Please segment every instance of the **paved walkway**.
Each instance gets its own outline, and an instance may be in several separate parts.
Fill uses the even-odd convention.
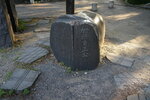
[[[34,4],[27,4],[17,5],[17,10],[19,18],[37,18],[48,17],[57,16],[64,15],[65,13],[65,2],[52,2],[54,3],[50,3]],[[76,12],[78,12],[82,10],[86,10],[92,8],[90,7],[92,2],[97,2],[101,4],[106,3],[108,3],[108,0],[93,0],[95,1],[91,0],[76,0],[75,3]],[[115,4],[123,4],[122,1],[123,0],[115,0]]]
[[[98,9],[98,13],[103,15],[106,22],[106,38],[103,50],[103,55],[105,56],[110,53],[124,57],[131,58],[135,60],[134,64],[130,67],[124,66],[118,64],[112,63],[106,59],[104,61],[97,69],[91,71],[85,72],[76,72],[68,73],[65,68],[59,65],[51,53],[49,57],[32,67],[35,69],[39,69],[42,73],[35,85],[31,90],[31,94],[27,96],[18,96],[7,98],[2,100],[71,100],[118,100],[124,100],[130,95],[140,93],[145,93],[150,83],[150,50],[150,28],[150,24],[149,20],[150,16],[150,10],[130,7],[118,6],[116,5],[114,9],[108,9],[107,4],[99,4]],[[0,58],[0,61],[11,62],[15,62],[12,59],[21,55],[20,53],[29,47],[36,45],[42,40],[48,40],[49,36],[49,32],[47,29],[50,29],[50,23],[51,23],[55,18],[51,16],[58,16],[65,13],[64,12],[65,7],[63,2],[56,3],[49,3],[30,5],[17,5],[18,14],[20,18],[27,19],[31,18],[40,17],[43,24],[41,22],[37,26],[31,27],[23,34],[18,36],[24,40],[23,46],[14,49],[9,51],[6,54],[0,53],[2,56],[8,55],[5,57],[11,60],[7,60],[3,58]],[[81,4],[77,4],[78,8],[75,10],[77,11],[90,9],[90,5]],[[2,66],[7,64],[3,62],[0,69],[8,72],[9,71],[17,66],[15,65],[9,68]],[[49,23],[44,23],[47,21],[51,22]],[[37,31],[38,28],[41,31]],[[0,79],[4,78],[4,75]],[[4,73],[2,71],[2,76]],[[47,30],[46,32],[44,28]],[[8,70],[4,69],[8,68]]]

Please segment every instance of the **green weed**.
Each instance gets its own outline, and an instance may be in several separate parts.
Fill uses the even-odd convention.
[[[6,49],[0,49],[0,53],[2,53],[6,52]]]
[[[66,71],[69,73],[73,72],[72,71],[71,67],[66,67]]]
[[[30,90],[28,89],[24,89],[22,93],[24,94],[22,95],[26,95],[30,93]]]
[[[7,80],[10,78],[13,73],[12,70],[11,72],[7,72],[4,79]]]
[[[6,92],[2,89],[0,89],[0,97],[1,97],[7,94],[7,92]]]
[[[22,20],[19,19],[18,22],[18,26],[17,30],[20,32],[24,31],[26,28],[25,23],[26,25],[26,22]]]
[[[62,62],[58,63],[62,66],[64,66],[66,65]]]
[[[6,93],[10,96],[11,96],[16,92],[14,90],[10,90]]]
[[[62,66],[65,68],[68,73],[71,73],[72,71],[71,67],[67,66],[62,62],[59,63],[61,67]]]

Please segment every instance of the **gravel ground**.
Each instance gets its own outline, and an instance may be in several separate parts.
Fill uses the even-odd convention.
[[[16,6],[17,8],[17,10],[19,18],[25,19],[28,18],[37,18],[57,16],[64,15],[65,13],[65,8],[66,10],[65,3],[66,2],[53,2],[51,3],[34,4],[20,4]],[[74,12],[80,12],[78,11],[84,10],[91,9],[91,3],[93,2],[97,2],[101,4],[106,3],[108,3],[109,0],[77,0],[75,1],[75,5],[76,11]],[[121,4],[119,5],[123,4],[122,0],[115,0],[115,4]]]
[[[49,33],[50,29],[50,25],[49,23],[45,24],[38,24],[38,22],[36,22],[38,25],[30,27],[21,34],[17,34],[16,36],[19,40],[16,45],[17,45],[17,47],[7,48],[9,49],[4,49],[0,50],[0,83],[1,83],[7,79],[13,70],[17,67],[17,68],[21,66],[19,65],[18,64],[17,66],[16,61],[26,48],[33,46],[35,46],[38,41],[43,40],[46,38],[49,38],[50,32]],[[34,32],[34,30],[39,29],[43,30],[43,27],[47,28],[49,30],[46,32]],[[48,21],[52,19],[48,19],[47,22],[50,22]],[[42,21],[43,21],[43,19],[39,20]]]
[[[35,84],[36,85],[32,88],[31,93],[30,95],[22,97],[23,96],[18,96],[13,98],[7,99],[6,100],[52,100],[98,100],[120,100],[118,99],[116,92],[117,94],[116,86],[115,82],[113,78],[114,75],[127,70],[127,69],[121,66],[113,64],[109,62],[106,63],[108,64],[104,64],[100,65],[97,69],[91,71],[79,72],[73,72],[69,73],[61,66],[59,66],[59,65],[49,61],[49,59],[46,59],[43,63],[38,66],[33,67],[40,70],[41,70],[42,73]]]

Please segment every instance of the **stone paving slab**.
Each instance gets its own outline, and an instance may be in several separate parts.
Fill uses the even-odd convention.
[[[150,56],[147,56],[144,58],[144,62],[149,65],[150,65]]]
[[[139,100],[146,100],[145,95],[143,94],[139,94],[138,98],[139,96]]]
[[[38,77],[40,73],[39,71],[36,71],[24,69],[15,69],[15,70],[9,80],[8,80],[3,84],[2,84],[0,88],[3,89],[8,90],[12,90],[21,91],[32,86],[35,81]]]
[[[51,22],[48,20],[43,20],[43,19],[37,22],[39,23],[36,24],[49,24]]]
[[[131,68],[135,60],[131,58],[121,56],[116,54],[110,53],[108,55],[107,53],[107,58],[112,62],[118,64]]]
[[[150,9],[150,3],[146,4],[142,7],[149,9]]]
[[[27,48],[19,58],[17,61],[18,62],[28,64],[33,62],[46,55],[50,52],[49,51],[43,48],[39,47],[31,47]]]
[[[132,94],[134,95],[129,95],[127,98],[127,100],[149,100],[147,99],[146,98],[144,94]]]
[[[127,100],[139,100],[138,97],[138,95],[136,94],[132,95],[131,95],[127,97]]]
[[[37,41],[37,43],[36,44],[41,46],[45,46],[50,48],[50,40],[49,39],[47,40],[41,40]]]
[[[144,89],[145,95],[147,96],[147,100],[150,100],[150,83],[148,87]]]
[[[38,23],[34,23],[32,24],[27,24],[24,26],[31,27],[38,25],[36,24]]]
[[[49,40],[50,38],[50,32],[37,32],[39,33],[35,35],[40,39],[45,39]]]
[[[50,28],[48,27],[41,27],[43,28],[38,28],[33,31],[35,32],[49,32],[50,30]]]
[[[123,89],[127,88],[131,88],[135,86],[135,84],[140,84],[143,82],[141,80],[136,78],[127,72],[123,72],[125,73],[118,74],[114,76],[114,79],[118,88],[123,90]]]

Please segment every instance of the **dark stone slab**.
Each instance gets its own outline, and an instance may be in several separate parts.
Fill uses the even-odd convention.
[[[64,64],[70,67],[74,70],[86,70],[95,69],[99,63],[100,53],[100,43],[99,39],[101,35],[99,35],[99,27],[94,21],[92,18],[84,14],[83,15],[79,14],[77,15],[65,15],[60,17],[52,24],[51,31],[50,42],[51,48],[55,56],[59,62],[64,62]]]
[[[11,21],[14,32],[17,32],[18,23],[18,19],[16,10],[15,5],[15,1],[13,0],[5,0],[6,2],[7,8]]]
[[[6,0],[0,0],[0,48],[4,48],[9,47],[13,45],[14,37],[14,33],[12,27],[11,20],[10,22],[10,17],[8,15],[7,7],[5,1]]]
[[[18,62],[26,64],[29,64],[33,62],[46,55],[50,52],[49,51],[43,48],[39,47],[29,47],[26,49],[25,50],[22,55],[21,54],[17,61]]]
[[[47,39],[46,37],[45,40],[40,40],[36,42],[36,44],[42,47],[46,47],[49,51],[50,49],[50,42],[49,38]]]
[[[41,73],[38,71],[36,71],[24,69],[16,69],[13,73],[9,80],[8,80],[3,84],[2,84],[0,88],[3,89],[8,90],[12,90],[21,91],[32,86],[35,81],[39,75]]]

